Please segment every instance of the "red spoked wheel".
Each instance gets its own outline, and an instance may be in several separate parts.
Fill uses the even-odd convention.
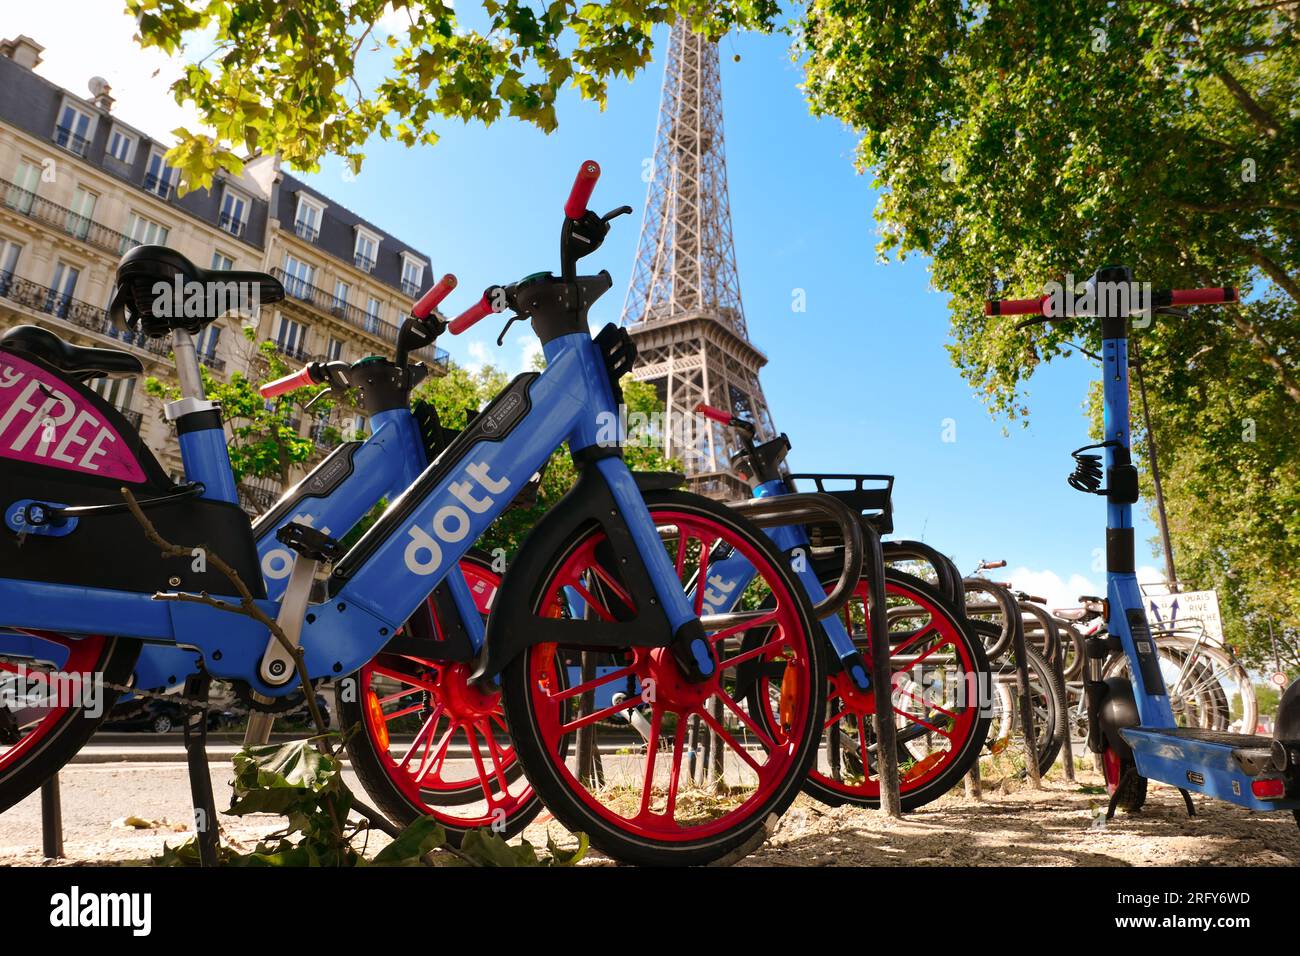
[[[504,677],[506,711],[528,776],[555,817],[571,830],[585,832],[594,846],[617,859],[640,864],[700,864],[746,849],[761,837],[764,820],[789,806],[811,761],[824,702],[820,694],[822,662],[807,604],[766,537],[719,505],[692,495],[662,491],[645,497],[682,587],[692,597],[720,665],[703,683],[688,683],[667,647],[592,648],[548,643],[529,648],[507,667]],[[563,600],[575,617],[623,620],[637,612],[628,590],[612,568],[602,529],[588,528],[558,554],[536,590],[535,609]],[[728,587],[714,570],[726,556],[739,553],[759,572],[734,606],[750,610],[739,618],[720,619],[706,606]],[[755,707],[740,683],[770,667],[781,668],[782,694]]]
[[[116,701],[118,694],[104,684],[124,684],[129,680],[140,646],[138,642],[96,635],[65,635],[42,631],[4,631],[0,633],[0,811],[5,810],[35,790],[69,760],[84,745]]]
[[[392,817],[406,824],[426,814],[436,817],[454,841],[475,827],[489,827],[504,837],[519,832],[541,808],[520,767],[501,704],[501,692],[485,693],[468,682],[473,662],[449,662],[383,652],[355,674],[357,691],[352,701],[342,704],[345,726],[361,725],[361,731],[349,739],[349,756],[368,794]],[[460,565],[480,613],[486,616],[500,579],[485,560],[469,555]]]
[[[937,799],[957,784],[977,760],[989,730],[990,712],[983,698],[991,684],[988,664],[981,640],[960,624],[937,593],[921,580],[899,572],[888,571],[885,590],[890,633],[893,709],[900,777],[900,800],[903,810],[911,810]],[[818,762],[810,774],[806,792],[831,805],[846,803],[875,807],[881,802],[874,725],[878,695],[858,689],[846,673],[838,670],[828,681],[827,714]],[[867,633],[869,586],[861,580],[841,613],[841,620],[868,661],[871,651]]]

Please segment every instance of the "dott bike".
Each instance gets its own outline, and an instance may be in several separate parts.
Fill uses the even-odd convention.
[[[388,488],[417,461],[421,469],[353,547],[344,553],[324,522],[295,520],[297,505],[278,517],[279,564],[259,554],[251,526],[237,503],[219,410],[204,398],[190,335],[216,316],[171,318],[153,311],[158,283],[255,282],[265,303],[281,298],[284,289],[270,276],[208,272],[163,247],[137,247],[120,264],[112,311],[134,331],[171,340],[184,396],[166,408],[179,436],[186,481],[173,484],[120,415],[81,383],[88,376],[140,373],[138,359],[112,349],[80,349],[39,330],[7,335],[0,345],[0,382],[8,399],[0,413],[7,537],[0,555],[0,626],[23,633],[27,654],[6,653],[91,680],[126,681],[142,642],[190,647],[202,657],[204,675],[238,682],[255,702],[278,700],[298,688],[292,657],[255,621],[192,600],[201,594],[228,595],[233,588],[209,563],[158,556],[122,500],[121,487],[129,489],[162,538],[222,556],[301,651],[310,680],[350,674],[368,663],[443,583],[476,661],[466,686],[486,697],[501,693],[512,742],[527,778],[557,818],[611,856],[635,863],[705,863],[742,851],[762,840],[764,821],[791,803],[813,758],[823,717],[823,664],[809,603],[767,537],[750,523],[709,500],[676,491],[641,488],[616,447],[600,445],[597,435],[618,409],[610,355],[624,344],[616,329],[597,341],[588,333],[587,309],[613,284],[608,272],[577,276],[576,261],[598,249],[619,209],[601,218],[585,208],[600,170],[586,162],[565,207],[560,276],[539,272],[509,286],[495,287],[449,324],[426,313],[403,322],[395,361],[376,357],[352,367],[310,365],[291,379],[360,389],[373,414],[374,433],[321,481],[371,481]],[[781,731],[728,770],[729,799],[704,808],[678,805],[676,779],[651,760],[596,791],[582,785],[567,762],[576,733],[605,715],[585,709],[583,688],[565,681],[565,660],[595,646],[655,688],[659,724],[676,725],[726,693],[743,662],[780,660],[793,676],[765,719]],[[456,334],[507,305],[539,334],[548,368],[517,377],[439,456],[429,463],[407,397],[417,374],[407,356],[448,330]],[[457,562],[557,448],[567,442],[580,476],[574,489],[534,528],[504,577],[486,628]],[[677,541],[734,548],[756,566],[752,600],[770,602],[773,612],[759,627],[711,614],[686,588],[693,570],[671,557],[661,534],[675,528]],[[9,806],[62,766],[87,736],[85,710],[68,706],[65,719],[43,722],[6,755],[0,805]],[[572,619],[555,610],[590,572],[605,573],[626,598],[627,611],[616,619]],[[278,598],[271,598],[265,580],[278,574],[287,580]],[[358,494],[354,522],[381,496]],[[318,567],[331,565],[323,594],[312,588]],[[435,639],[421,656],[445,658]]]
[[[1102,756],[1107,786],[1112,795],[1108,812],[1138,809],[1145,802],[1148,778],[1174,786],[1182,792],[1189,814],[1194,812],[1190,792],[1198,792],[1254,810],[1293,810],[1300,824],[1300,682],[1293,681],[1281,699],[1273,737],[1177,725],[1161,669],[1159,652],[1150,632],[1136,575],[1132,507],[1139,499],[1137,471],[1131,460],[1128,337],[1129,315],[1160,313],[1186,319],[1180,306],[1235,303],[1238,296],[1233,288],[1154,290],[1134,283],[1131,269],[1121,266],[1100,268],[1090,279],[1080,308],[1067,317],[1060,315],[1051,298],[989,301],[986,314],[1042,316],[1019,323],[1020,327],[1075,317],[1090,317],[1099,320],[1102,341],[1104,442],[1072,452],[1077,466],[1069,481],[1075,489],[1107,497],[1107,592],[1104,608],[1108,634],[1087,637],[1088,679],[1085,684],[1091,749]],[[1123,654],[1130,675],[1102,678],[1101,668],[1112,653]],[[1104,455],[1087,453],[1100,447]]]
[[[828,712],[819,757],[805,782],[805,791],[825,803],[880,806],[879,762],[873,720],[880,698],[864,663],[878,619],[885,619],[893,686],[889,693],[895,726],[901,808],[909,811],[937,799],[958,783],[979,757],[990,726],[990,708],[982,705],[982,694],[992,681],[982,642],[955,613],[945,595],[914,576],[888,568],[881,588],[865,576],[854,582],[851,597],[839,614],[822,617],[821,626],[830,651],[826,692]],[[866,487],[880,476],[788,476],[782,466],[791,446],[786,434],[756,445],[753,423],[702,403],[697,412],[732,429],[740,445],[731,466],[750,483],[757,501],[781,500],[796,496],[793,479],[807,477],[822,491],[842,500],[870,526],[879,526],[890,511],[889,490]],[[822,600],[832,577],[825,561],[814,561],[809,526],[784,524],[766,530],[797,571],[798,578],[812,601]],[[709,580],[720,610],[735,606],[729,596],[742,591],[753,570],[737,558],[729,557],[710,563]],[[765,695],[780,695],[781,665],[767,665],[750,684],[754,710]],[[837,478],[854,486],[840,491],[826,489]],[[875,619],[870,611],[879,602],[887,612]],[[820,545],[830,537],[814,525]]]

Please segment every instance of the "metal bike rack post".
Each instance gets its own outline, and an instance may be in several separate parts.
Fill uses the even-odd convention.
[[[871,678],[876,700],[874,723],[877,746],[877,767],[881,797],[881,810],[890,817],[902,817],[896,731],[893,715],[891,653],[885,583],[885,565],[880,535],[867,520],[860,523],[865,550],[864,559],[870,592]]]
[[[1017,681],[1020,691],[1020,701],[1025,751],[1029,778],[1034,789],[1041,789],[1041,775],[1038,760],[1036,732],[1033,722],[1033,712],[1031,684],[1029,675],[1023,619],[1019,613],[1013,613],[1009,623],[1012,628],[1012,648],[1016,658]],[[1012,606],[1018,610],[1018,606],[1012,599]]]
[[[1067,781],[1075,782],[1075,773],[1073,763],[1069,701],[1069,696],[1064,677],[1064,645],[1055,618],[1043,608],[1030,602],[1021,603],[1021,609],[1035,618],[1043,629],[1046,643],[1055,648],[1055,652],[1046,659],[1061,687],[1065,706],[1065,723],[1061,756]]]
[[[64,857],[63,833],[59,776],[55,773],[41,785],[42,841],[44,857],[48,859],[60,859]]]

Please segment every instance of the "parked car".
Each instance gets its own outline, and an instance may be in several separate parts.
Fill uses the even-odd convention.
[[[106,730],[131,731],[144,731],[158,733],[166,733],[183,729],[185,718],[185,709],[181,703],[153,698],[132,697],[115,705],[101,727]],[[209,730],[215,729],[221,724],[221,713],[215,710],[210,710],[207,717]]]

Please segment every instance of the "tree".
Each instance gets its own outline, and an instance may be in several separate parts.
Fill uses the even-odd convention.
[[[503,372],[489,365],[473,372],[451,362],[447,376],[425,381],[413,394],[413,399],[429,401],[433,404],[444,427],[463,429],[468,422],[470,411],[477,411],[500,392],[509,381]],[[542,478],[535,503],[513,507],[501,515],[476,545],[489,552],[499,548],[506,557],[513,555],[536,522],[571,488],[577,476],[572,460],[565,449],[558,449],[542,470]],[[661,435],[655,424],[663,420],[664,406],[652,385],[625,377],[621,383],[627,420],[636,427],[629,429],[623,458],[634,471],[666,471],[680,469],[680,463],[663,455]]]
[[[298,435],[298,426],[308,406],[327,386],[304,388],[268,401],[258,391],[259,386],[295,371],[281,357],[273,342],[267,341],[257,344],[255,330],[242,327],[242,334],[254,347],[265,372],[255,380],[236,370],[226,382],[213,376],[205,365],[200,367],[206,397],[220,405],[229,435],[228,450],[236,483],[247,477],[274,478],[284,487],[288,486],[294,466],[308,461],[315,449],[315,440]],[[147,393],[166,402],[180,398],[179,388],[150,376],[145,383]],[[312,406],[311,413],[324,421],[336,403],[326,396]],[[346,437],[336,428],[327,424],[322,436],[325,444],[339,443]]]
[[[167,160],[182,171],[182,188],[208,188],[219,168],[237,173],[242,164],[236,151],[280,153],[289,164],[314,171],[323,154],[344,156],[355,173],[362,166],[364,144],[373,134],[409,145],[437,143],[436,120],[495,122],[504,114],[529,122],[548,132],[556,128],[555,98],[566,85],[603,108],[610,78],[631,77],[651,61],[651,28],[684,15],[699,29],[716,38],[734,26],[767,26],[779,11],[775,0],[616,0],[606,3],[553,0],[537,9],[519,0],[484,0],[485,32],[461,27],[451,3],[428,0],[128,0],[126,7],[138,19],[137,43],[175,55],[203,51],[171,88],[178,103],[192,102],[214,137],[181,128]],[[382,54],[390,58],[386,74],[372,87],[363,86],[363,58]],[[392,12],[396,29],[380,23],[388,7]]]
[[[1028,333],[982,315],[982,300],[994,287],[1003,295],[1039,295],[1044,281],[1073,273],[1080,282],[1097,265],[1123,261],[1156,287],[1237,284],[1250,300],[1240,308],[1197,312],[1189,321],[1158,316],[1151,327],[1134,333],[1143,359],[1181,577],[1221,589],[1232,637],[1263,652],[1268,619],[1293,638],[1300,633],[1300,208],[1300,2],[1241,0],[1076,0],[1068,5],[1042,0],[987,4],[954,0],[915,4],[890,0],[809,0],[798,46],[812,111],[842,119],[861,134],[856,162],[876,178],[882,257],[921,252],[932,259],[934,285],[952,295],[952,359],[994,412],[1016,419],[1028,414],[1024,388],[1038,364],[1062,355],[1070,338],[1095,349],[1097,324],[1085,321]]]

